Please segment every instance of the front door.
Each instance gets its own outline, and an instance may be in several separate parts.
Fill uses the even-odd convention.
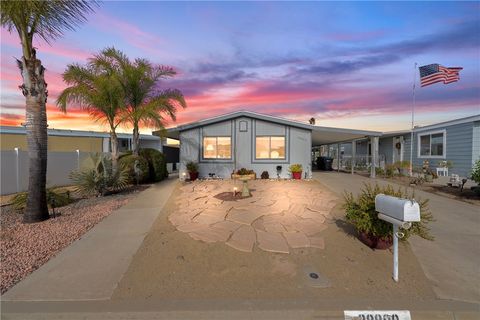
[[[403,137],[399,136],[400,137],[394,137],[393,140],[393,163],[400,161],[403,161],[403,157],[404,143]]]

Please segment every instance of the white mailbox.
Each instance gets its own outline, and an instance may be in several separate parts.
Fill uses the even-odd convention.
[[[375,207],[376,211],[382,214],[402,222],[416,222],[420,221],[420,206],[415,200],[403,199],[395,197],[382,194],[378,194],[375,199]]]

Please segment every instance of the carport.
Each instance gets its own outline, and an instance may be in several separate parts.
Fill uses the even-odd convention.
[[[350,157],[350,170],[353,175],[355,171],[355,162],[357,158],[357,142],[362,141],[368,141],[371,146],[371,156],[364,155],[370,164],[370,176],[375,179],[376,169],[379,165],[379,138],[382,134],[381,132],[364,130],[348,129],[317,126],[312,126],[312,153],[314,160],[316,159],[315,155],[330,156],[335,157],[337,168],[338,171],[340,167],[340,155],[341,145],[345,146],[345,145],[349,146],[350,152],[349,159]]]

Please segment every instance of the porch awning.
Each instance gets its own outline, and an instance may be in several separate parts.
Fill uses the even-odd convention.
[[[372,136],[381,136],[382,132],[363,130],[349,129],[328,127],[312,126],[312,146],[317,146],[337,143],[350,142],[353,140],[360,139]]]

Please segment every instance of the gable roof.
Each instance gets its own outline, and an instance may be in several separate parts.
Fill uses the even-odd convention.
[[[308,124],[297,121],[269,115],[257,113],[255,112],[242,110],[213,117],[209,118],[167,129],[167,131],[182,131],[204,126],[238,118],[243,117],[247,117],[260,120],[287,125],[289,126],[296,127],[309,130],[312,130],[312,126]]]
[[[312,144],[315,145],[339,142],[370,136],[381,136],[381,132],[365,130],[348,129],[318,126],[270,115],[262,114],[250,111],[238,111],[214,117],[170,128],[167,129],[167,137],[175,139],[179,139],[179,133],[183,131],[234,119],[242,117],[246,117],[289,126],[308,130],[312,132]],[[154,132],[153,134],[158,134],[158,132]]]

